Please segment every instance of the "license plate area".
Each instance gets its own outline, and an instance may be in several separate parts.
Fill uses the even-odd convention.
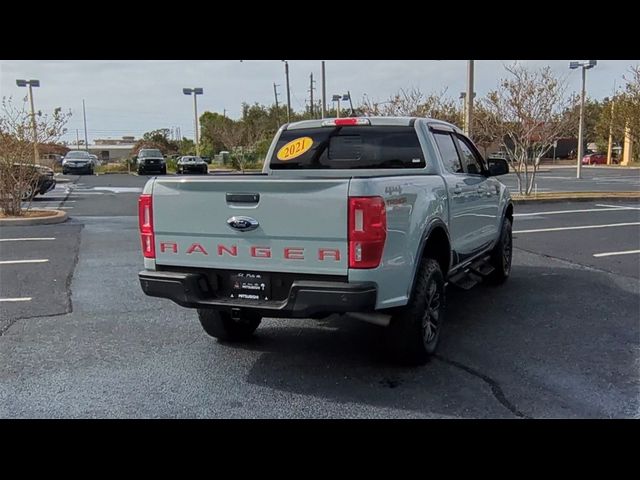
[[[271,299],[271,280],[270,275],[262,273],[241,272],[230,275],[230,289],[229,298],[245,300],[254,300],[258,301]]]

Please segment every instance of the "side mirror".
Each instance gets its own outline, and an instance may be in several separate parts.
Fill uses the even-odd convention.
[[[497,158],[489,158],[487,160],[488,172],[488,176],[492,177],[504,175],[509,173],[509,167],[508,163],[505,159]]]

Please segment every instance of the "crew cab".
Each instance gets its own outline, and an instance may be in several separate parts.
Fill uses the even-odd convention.
[[[494,177],[509,172],[505,159],[493,159],[486,163],[470,139],[453,125],[433,119],[394,117],[362,117],[303,121],[282,126],[273,139],[261,173],[200,177],[154,178],[148,181],[139,200],[139,225],[145,269],[138,274],[145,294],[170,299],[183,307],[195,308],[205,332],[223,341],[242,341],[254,333],[264,317],[319,318],[338,313],[386,327],[393,350],[399,359],[409,364],[423,364],[435,352],[444,320],[445,286],[450,283],[466,289],[485,279],[499,284],[508,278],[511,270],[513,205],[507,188]]]

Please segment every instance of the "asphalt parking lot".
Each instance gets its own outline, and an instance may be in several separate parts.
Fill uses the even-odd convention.
[[[576,179],[576,167],[542,165],[534,183],[534,190],[540,193],[549,192],[633,192],[640,191],[640,168],[628,168],[597,166],[583,166],[581,170],[581,179]],[[499,178],[503,183],[509,187],[512,192],[517,192],[517,177],[513,173]]]
[[[323,321],[266,319],[251,342],[233,347],[206,337],[193,312],[164,300],[144,296],[136,276],[142,266],[137,229],[136,202],[146,178],[122,175],[74,177],[37,201],[40,207],[66,207],[73,220],[61,225],[1,229],[0,261],[49,260],[38,263],[0,264],[0,298],[31,298],[0,304],[0,417],[108,417],[375,418],[640,418],[639,347],[640,339],[640,203],[635,201],[561,202],[517,205],[514,226],[514,261],[512,277],[504,286],[449,292],[447,320],[438,356],[425,367],[409,369],[390,365],[381,347],[384,329],[337,316]]]

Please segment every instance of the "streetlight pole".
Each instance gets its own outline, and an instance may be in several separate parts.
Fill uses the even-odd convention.
[[[473,129],[472,126],[473,111],[474,93],[474,60],[468,60],[467,85],[466,101],[465,124],[465,132],[467,136],[471,137]]]
[[[194,114],[195,138],[196,156],[200,155],[199,137],[198,126],[197,101],[197,95],[203,95],[203,88],[183,88],[183,93],[186,95],[193,95],[194,99]]]
[[[335,95],[335,93],[332,97],[332,102],[337,102],[337,118],[340,118],[340,101],[342,97],[342,95]]]
[[[608,142],[607,157],[607,165],[612,165],[612,155],[613,133],[614,110],[615,104],[615,93],[616,95],[615,86],[615,79],[614,82],[614,88],[613,95],[611,101],[611,114],[609,134]]]
[[[581,91],[580,112],[579,125],[578,138],[577,169],[576,178],[581,180],[581,172],[583,152],[584,146],[583,147],[584,139],[584,107],[586,92],[586,70],[594,67],[598,64],[596,60],[592,60],[582,63],[578,62],[570,62],[570,69],[582,68],[582,86]]]
[[[83,114],[84,126],[85,146],[85,150],[88,151],[88,136],[87,131],[86,114],[85,105],[85,101],[83,98]]]
[[[325,61],[321,61],[322,81],[322,110],[321,112],[323,120],[326,116],[326,86],[325,65]]]
[[[35,116],[34,102],[33,97],[32,87],[40,87],[40,81],[32,79],[28,81],[21,79],[17,79],[16,83],[18,87],[23,87],[28,86],[28,96],[30,104],[31,114],[31,121],[34,149],[34,162],[39,165],[39,157],[37,137],[37,128]]]

